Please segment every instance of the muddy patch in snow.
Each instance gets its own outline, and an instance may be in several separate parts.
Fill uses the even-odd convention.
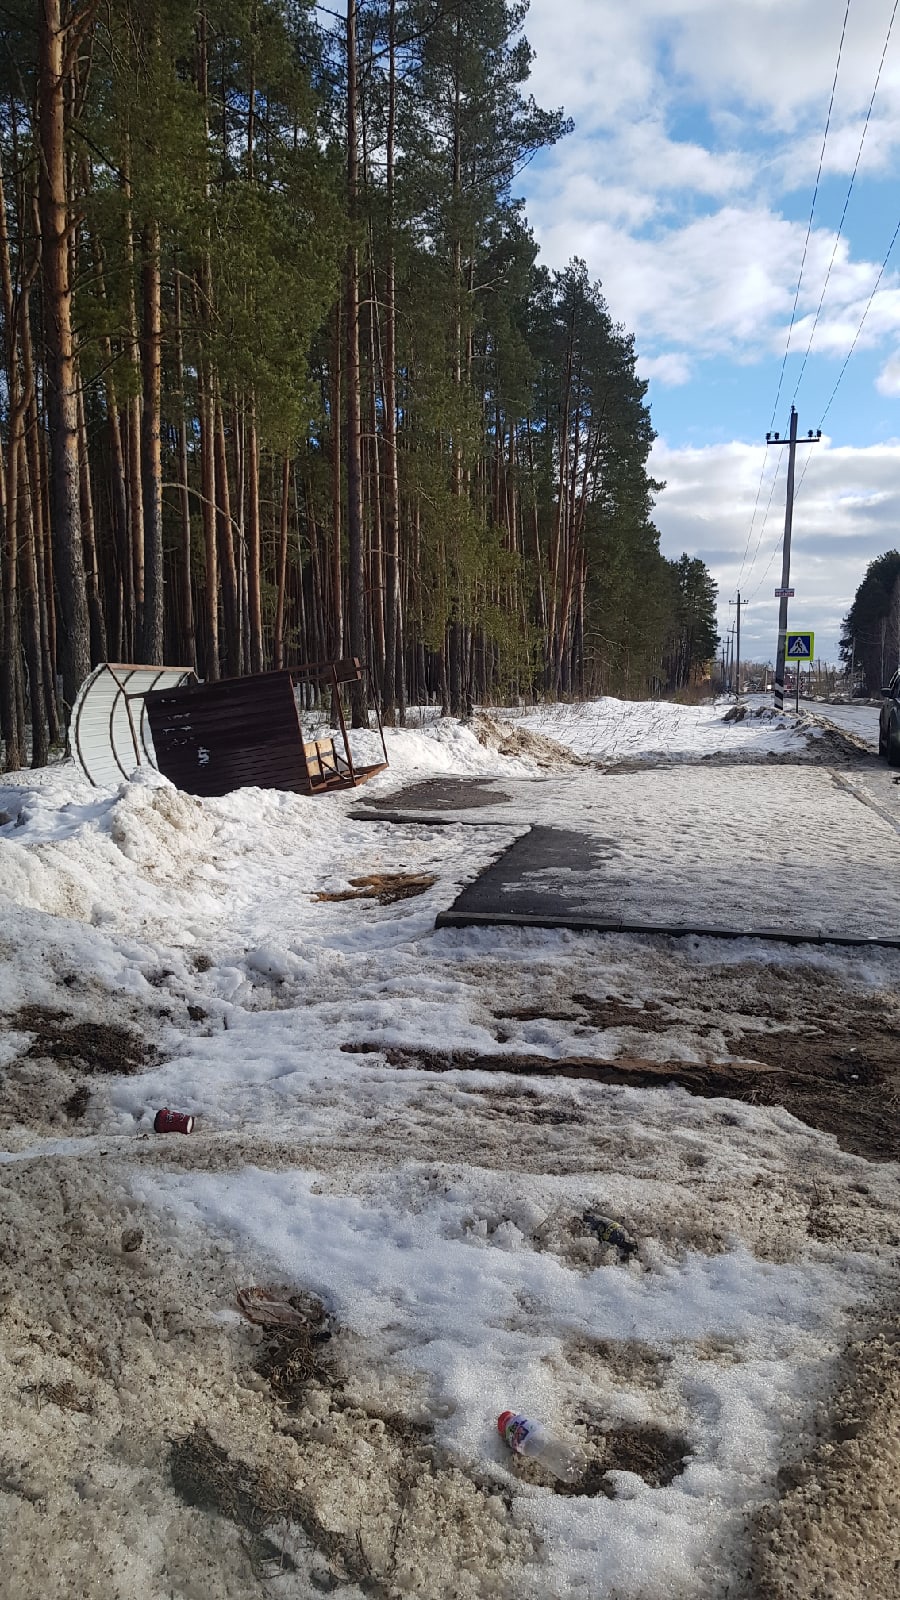
[[[301,1597],[339,1589],[349,1597],[407,1595],[427,1600],[478,1600],[498,1593],[492,1573],[525,1573],[541,1556],[534,1532],[516,1523],[501,1481],[481,1480],[435,1449],[422,1393],[407,1377],[388,1372],[364,1343],[330,1322],[334,1337],[317,1345],[296,1329],[292,1340],[246,1322],[235,1307],[235,1282],[245,1281],[250,1262],[224,1241],[183,1237],[172,1219],[139,1207],[110,1168],[103,1173],[91,1163],[28,1162],[0,1174],[0,1511],[4,1527],[4,1592],[23,1600],[64,1600],[83,1591],[98,1600],[176,1594],[243,1600],[250,1594]],[[138,1220],[141,1244],[126,1250],[122,1223]],[[322,1304],[293,1286],[305,1311]],[[324,1325],[310,1314],[312,1335]]]
[[[481,712],[474,716],[470,724],[472,730],[481,745],[497,752],[503,756],[531,760],[541,769],[581,766],[587,763],[569,748],[548,736],[531,730],[522,725],[517,726],[500,718]]]
[[[799,1453],[779,1471],[780,1499],[765,1509],[755,1518],[753,1574],[747,1600],[818,1600],[822,1597],[886,1597],[900,1592],[900,1560],[897,1531],[900,1520],[900,1323],[895,1319],[869,1337],[851,1344],[845,1356],[843,1380],[830,1404],[820,1407],[816,1430],[805,1452]]]
[[[378,1046],[375,1042],[347,1047],[354,1052],[380,1053],[393,1068],[437,1073],[471,1071],[540,1078],[559,1077],[639,1089],[677,1087],[702,1097],[738,1100],[754,1106],[779,1106],[809,1125],[834,1135],[843,1148],[876,1160],[894,1161],[900,1144],[900,1076],[897,1039],[886,1039],[876,1022],[866,1049],[855,1045],[842,1051],[839,1040],[822,1043],[755,1035],[752,1057],[694,1062],[622,1054],[609,1060],[589,1057],[563,1057]],[[566,1114],[552,1107],[535,1107],[531,1121],[566,1121]],[[889,1087],[879,1057],[883,1050],[888,1056],[892,1080]],[[497,1115],[505,1115],[502,1096],[493,1104]],[[529,1121],[528,1099],[522,1102],[524,1120]],[[743,1051],[749,1051],[750,1040],[742,1039]]]
[[[859,762],[861,758],[872,759],[872,748],[864,739],[850,731],[840,727],[826,717],[805,711],[790,718],[789,724],[782,714],[770,707],[759,706],[753,707],[738,703],[730,708],[721,719],[725,723],[743,722],[746,726],[771,726],[778,730],[786,730],[789,726],[796,729],[806,740],[806,751],[771,753],[767,759],[775,761],[809,761],[840,765]],[[711,754],[703,757],[705,763],[728,759],[724,754],[717,756]]]
[[[131,1074],[141,1071],[155,1060],[157,1051],[129,1029],[108,1023],[77,1021],[62,1011],[32,1005],[21,1008],[9,1021],[10,1030],[32,1034],[32,1041],[25,1053],[26,1057],[53,1061],[57,1066],[90,1074]]]
[[[875,990],[865,978],[869,955],[859,954],[860,984],[838,977],[826,952],[818,962],[792,956],[774,961],[704,961],[696,966],[648,942],[654,958],[640,987],[618,984],[614,967],[589,988],[575,983],[569,993],[557,977],[545,984],[542,973],[529,973],[529,1003],[522,1004],[518,993],[501,999],[499,974],[489,1015],[495,1024],[494,1036],[509,1052],[385,1051],[399,1067],[417,1063],[431,1071],[480,1068],[540,1078],[555,1074],[649,1088],[669,1082],[706,1097],[725,1096],[760,1106],[782,1106],[801,1120],[834,1136],[843,1148],[874,1160],[895,1160],[900,1146],[900,1002],[893,977]],[[539,1040],[533,1026],[553,1021],[566,1045],[551,1055],[533,1047],[526,1055],[521,1043]]]
[[[0,1077],[0,1128],[40,1132],[59,1131],[62,1125],[82,1123],[91,1104],[94,1081],[134,1075],[151,1068],[158,1059],[157,1047],[134,1028],[107,1021],[83,1020],[64,1010],[31,1004],[21,1007],[7,1017],[0,1039],[4,1048]]]

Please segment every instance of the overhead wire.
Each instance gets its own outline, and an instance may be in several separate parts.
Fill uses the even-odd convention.
[[[833,108],[851,2],[847,0],[843,21],[829,103],[812,200],[788,333],[781,367],[770,429],[774,426],[778,403],[781,394],[803,277],[811,236],[813,221]]]
[[[789,327],[773,409],[770,431],[773,429],[785,373],[811,235],[826,146],[833,109],[851,2],[847,0],[838,47],[828,109],[814,188]],[[766,462],[764,457],[750,526],[737,582],[738,589],[743,579],[747,553],[749,549],[764,481]],[[756,554],[747,572],[748,581],[755,564]],[[757,554],[765,526],[765,518],[756,549]]]
[[[900,231],[900,219],[898,219],[886,253],[878,273],[875,283],[866,303],[863,313],[820,420],[819,427],[823,424],[834,400],[850,360],[856,347],[892,253]]]
[[[794,390],[792,405],[796,402],[820,318],[871,120],[872,113],[897,15],[900,0],[894,0],[877,70],[823,286]],[[850,6],[847,0],[818,169],[788,335],[781,367],[772,420],[773,425],[783,384],[807,255],[843,48]],[[852,340],[818,424],[821,431],[862,333],[900,233],[899,218]],[[776,469],[761,529],[747,575],[748,580],[756,564],[771,506],[777,475]],[[747,604],[751,603],[759,593],[777,557],[780,540],[776,540],[765,568]],[[764,463],[741,568],[742,576],[760,499],[765,469]],[[794,494],[795,501],[800,494],[812,456],[811,452],[806,458]]]
[[[772,480],[769,497],[763,522],[750,570],[752,572],[759,553],[774,495],[775,487],[779,477],[780,459],[779,459]],[[745,604],[751,604],[759,592],[771,567],[779,548],[780,536],[777,536],[767,565],[755,589]]]
[[[747,539],[738,576],[736,587],[739,591],[741,583],[758,510],[764,481],[766,466],[766,457],[764,456],[758,484],[754,506],[748,531]],[[749,570],[752,570],[752,562]]]
[[[879,59],[878,70],[874,79],[873,91],[871,91],[870,101],[866,110],[865,120],[857,149],[857,158],[855,158],[854,169],[850,175],[850,180],[847,186],[847,193],[844,199],[844,207],[841,212],[841,220],[838,225],[838,231],[834,240],[833,250],[831,250],[831,258],[826,271],[825,278],[817,309],[807,343],[806,351],[803,358],[794,390],[793,401],[792,403],[796,403],[796,398],[798,398],[799,386],[801,386],[801,380],[806,370],[807,361],[818,324],[818,319],[822,313],[823,302],[825,302],[825,295],[831,275],[831,271],[838,255],[838,246],[847,216],[847,208],[849,208],[850,198],[854,189],[854,184],[862,158],[863,146],[865,146],[866,136],[870,127],[871,115],[881,79],[882,72],[884,72],[884,60],[886,62],[887,50],[889,50],[890,40],[894,31],[894,25],[897,20],[897,11],[900,10],[900,0],[894,0],[894,7],[890,13],[890,18],[887,24],[887,30],[881,52],[881,59]],[[882,279],[887,269],[887,265],[898,237],[900,237],[900,221],[898,221],[891,239],[882,263],[870,294],[863,310],[862,316],[858,325],[846,356],[836,379],[833,389],[820,419],[820,430],[822,430],[822,425],[831,408],[834,399],[834,395],[836,395],[849,365],[850,359],[857,345],[870,310]],[[778,541],[776,541],[771,554],[760,579],[749,600],[753,600],[762,588],[762,585],[769,574],[778,552]],[[794,490],[794,502],[799,498],[809,467],[810,461],[812,461],[812,453],[810,453],[804,462],[798,484]],[[772,502],[772,496],[769,497],[769,505],[765,511],[764,523],[762,521],[762,529],[761,538],[757,539],[753,560],[749,566],[748,577],[756,564],[756,556],[762,543],[762,534],[765,530],[765,521],[769,512],[769,507]],[[788,350],[785,350],[785,362],[781,363],[781,379],[785,371],[786,354],[788,354]],[[846,29],[847,19],[847,12],[844,16],[844,29]],[[790,334],[788,334],[788,347],[790,347]],[[834,74],[834,83],[838,77],[838,74]],[[825,141],[823,141],[823,152],[825,152]],[[822,162],[820,162],[820,173],[822,173]],[[772,481],[772,489],[775,485],[775,480]],[[845,35],[841,35],[841,43],[844,36]],[[806,259],[806,253],[804,253],[804,259]],[[834,87],[832,92],[834,97]]]
[[[872,92],[866,113],[855,161],[851,174],[822,290],[796,383],[792,403],[796,403],[800,386],[806,367],[834,264],[863,150],[878,89],[900,1],[895,0],[891,13]]]

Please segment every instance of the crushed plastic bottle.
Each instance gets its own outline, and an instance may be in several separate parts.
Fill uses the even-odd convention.
[[[623,1259],[628,1260],[637,1252],[638,1244],[615,1219],[596,1213],[584,1212],[583,1223],[596,1237],[600,1243],[616,1248]]]
[[[513,1453],[537,1460],[555,1477],[567,1483],[573,1483],[585,1470],[585,1460],[580,1450],[555,1436],[541,1424],[508,1409],[497,1418],[498,1431],[508,1447]]]

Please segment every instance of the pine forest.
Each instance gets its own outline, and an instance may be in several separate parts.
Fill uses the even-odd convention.
[[[476,703],[608,693],[637,697],[685,689],[715,651],[715,588],[701,562],[664,560],[652,519],[651,422],[631,335],[613,321],[599,285],[577,258],[560,272],[544,267],[515,189],[523,167],[569,131],[563,111],[539,109],[528,91],[527,0],[335,0],[335,10],[289,0],[8,0],[0,13],[0,317],[3,335],[0,392],[0,731],[5,769],[44,762],[61,742],[78,685],[101,660],[190,665],[206,680],[355,655],[366,663],[386,722],[425,702],[462,716]]]

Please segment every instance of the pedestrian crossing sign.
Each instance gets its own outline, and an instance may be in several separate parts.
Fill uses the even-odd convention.
[[[786,658],[792,660],[812,660],[814,656],[814,632],[791,632],[787,634],[786,647]]]

